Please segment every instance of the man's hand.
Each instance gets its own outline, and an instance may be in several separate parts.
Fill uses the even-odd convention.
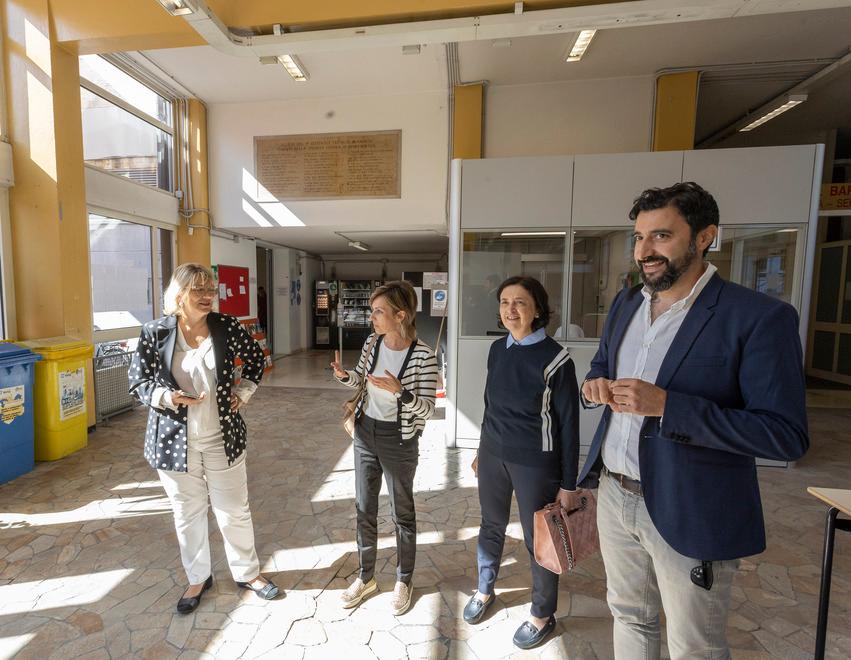
[[[478,478],[478,452],[472,461],[471,466],[475,477]]]
[[[666,391],[650,383],[637,379],[618,379],[610,384],[612,399],[609,404],[614,412],[632,414],[648,417],[663,417],[666,400]]]
[[[586,401],[595,404],[608,404],[612,402],[610,387],[614,381],[609,380],[602,377],[585,381],[582,386],[582,393]]]
[[[581,498],[579,489],[570,491],[560,488],[558,493],[557,500],[562,509],[566,511],[571,511],[580,507],[581,505]]]

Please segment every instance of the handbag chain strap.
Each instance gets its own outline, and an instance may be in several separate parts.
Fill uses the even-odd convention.
[[[566,536],[563,524],[560,516],[554,515],[553,517],[560,535],[565,553],[567,557],[569,570],[573,570],[574,566],[574,559],[572,550]]]

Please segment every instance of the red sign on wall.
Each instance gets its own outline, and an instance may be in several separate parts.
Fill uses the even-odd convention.
[[[250,312],[249,285],[249,268],[223,265],[218,265],[217,269],[219,285],[219,312],[239,317],[249,316]]]

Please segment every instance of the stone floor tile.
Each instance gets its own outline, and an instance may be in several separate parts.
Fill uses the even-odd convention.
[[[528,616],[531,576],[514,505],[496,596],[487,619],[475,627],[461,621],[461,612],[476,584],[476,545],[479,521],[477,483],[468,467],[474,451],[444,448],[440,407],[420,441],[420,461],[414,488],[420,526],[414,601],[408,613],[396,618],[388,611],[396,564],[394,531],[385,489],[379,499],[379,553],[376,572],[382,592],[351,611],[339,608],[339,595],[357,572],[351,443],[334,423],[317,433],[317,426],[347,393],[331,383],[321,389],[261,387],[246,412],[251,446],[250,491],[258,551],[263,569],[287,593],[274,601],[263,601],[237,589],[230,577],[219,533],[211,516],[211,546],[216,584],[192,617],[177,617],[173,608],[185,585],[171,517],[159,483],[140,455],[146,413],[140,409],[119,417],[90,435],[88,448],[58,462],[39,464],[33,472],[0,488],[3,509],[23,522],[30,514],[53,513],[65,515],[67,523],[4,529],[0,541],[0,637],[33,633],[19,657],[43,658],[63,648],[95,657],[224,657],[353,660],[357,657],[397,657],[500,658],[612,658],[611,617],[605,602],[605,572],[600,557],[590,559],[562,579],[556,632],[543,648],[521,653],[510,644],[514,629]],[[842,488],[847,478],[832,467],[851,460],[851,449],[839,430],[849,427],[851,412],[811,409],[813,449],[790,470],[759,470],[769,543],[765,553],[744,560],[735,578],[728,635],[737,657],[753,660],[773,654],[812,657],[825,509],[804,492],[808,484]],[[839,543],[835,557],[828,659],[851,658],[851,556]],[[87,576],[82,589],[63,584],[64,576]],[[313,351],[297,359],[308,361],[326,356]],[[119,568],[130,572],[116,581],[109,578]],[[294,633],[305,646],[284,641]],[[120,518],[103,512],[122,510]],[[99,640],[103,645],[85,652]]]
[[[325,629],[321,623],[313,619],[303,619],[293,623],[286,638],[288,644],[307,647],[321,645],[328,640]]]

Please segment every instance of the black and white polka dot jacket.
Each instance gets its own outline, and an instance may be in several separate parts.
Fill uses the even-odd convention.
[[[144,324],[129,373],[130,393],[149,409],[144,448],[145,458],[153,468],[183,472],[187,471],[187,422],[188,408],[184,405],[177,406],[177,411],[166,407],[156,408],[152,405],[153,392],[160,386],[174,391],[180,389],[170,371],[176,342],[177,320],[175,316],[167,316]],[[230,412],[230,400],[234,377],[234,358],[239,357],[244,363],[240,377],[259,384],[265,368],[265,356],[259,344],[252,338],[235,317],[211,312],[207,317],[216,365],[216,397],[225,451],[229,463],[235,461],[246,448],[246,426],[241,414]]]

